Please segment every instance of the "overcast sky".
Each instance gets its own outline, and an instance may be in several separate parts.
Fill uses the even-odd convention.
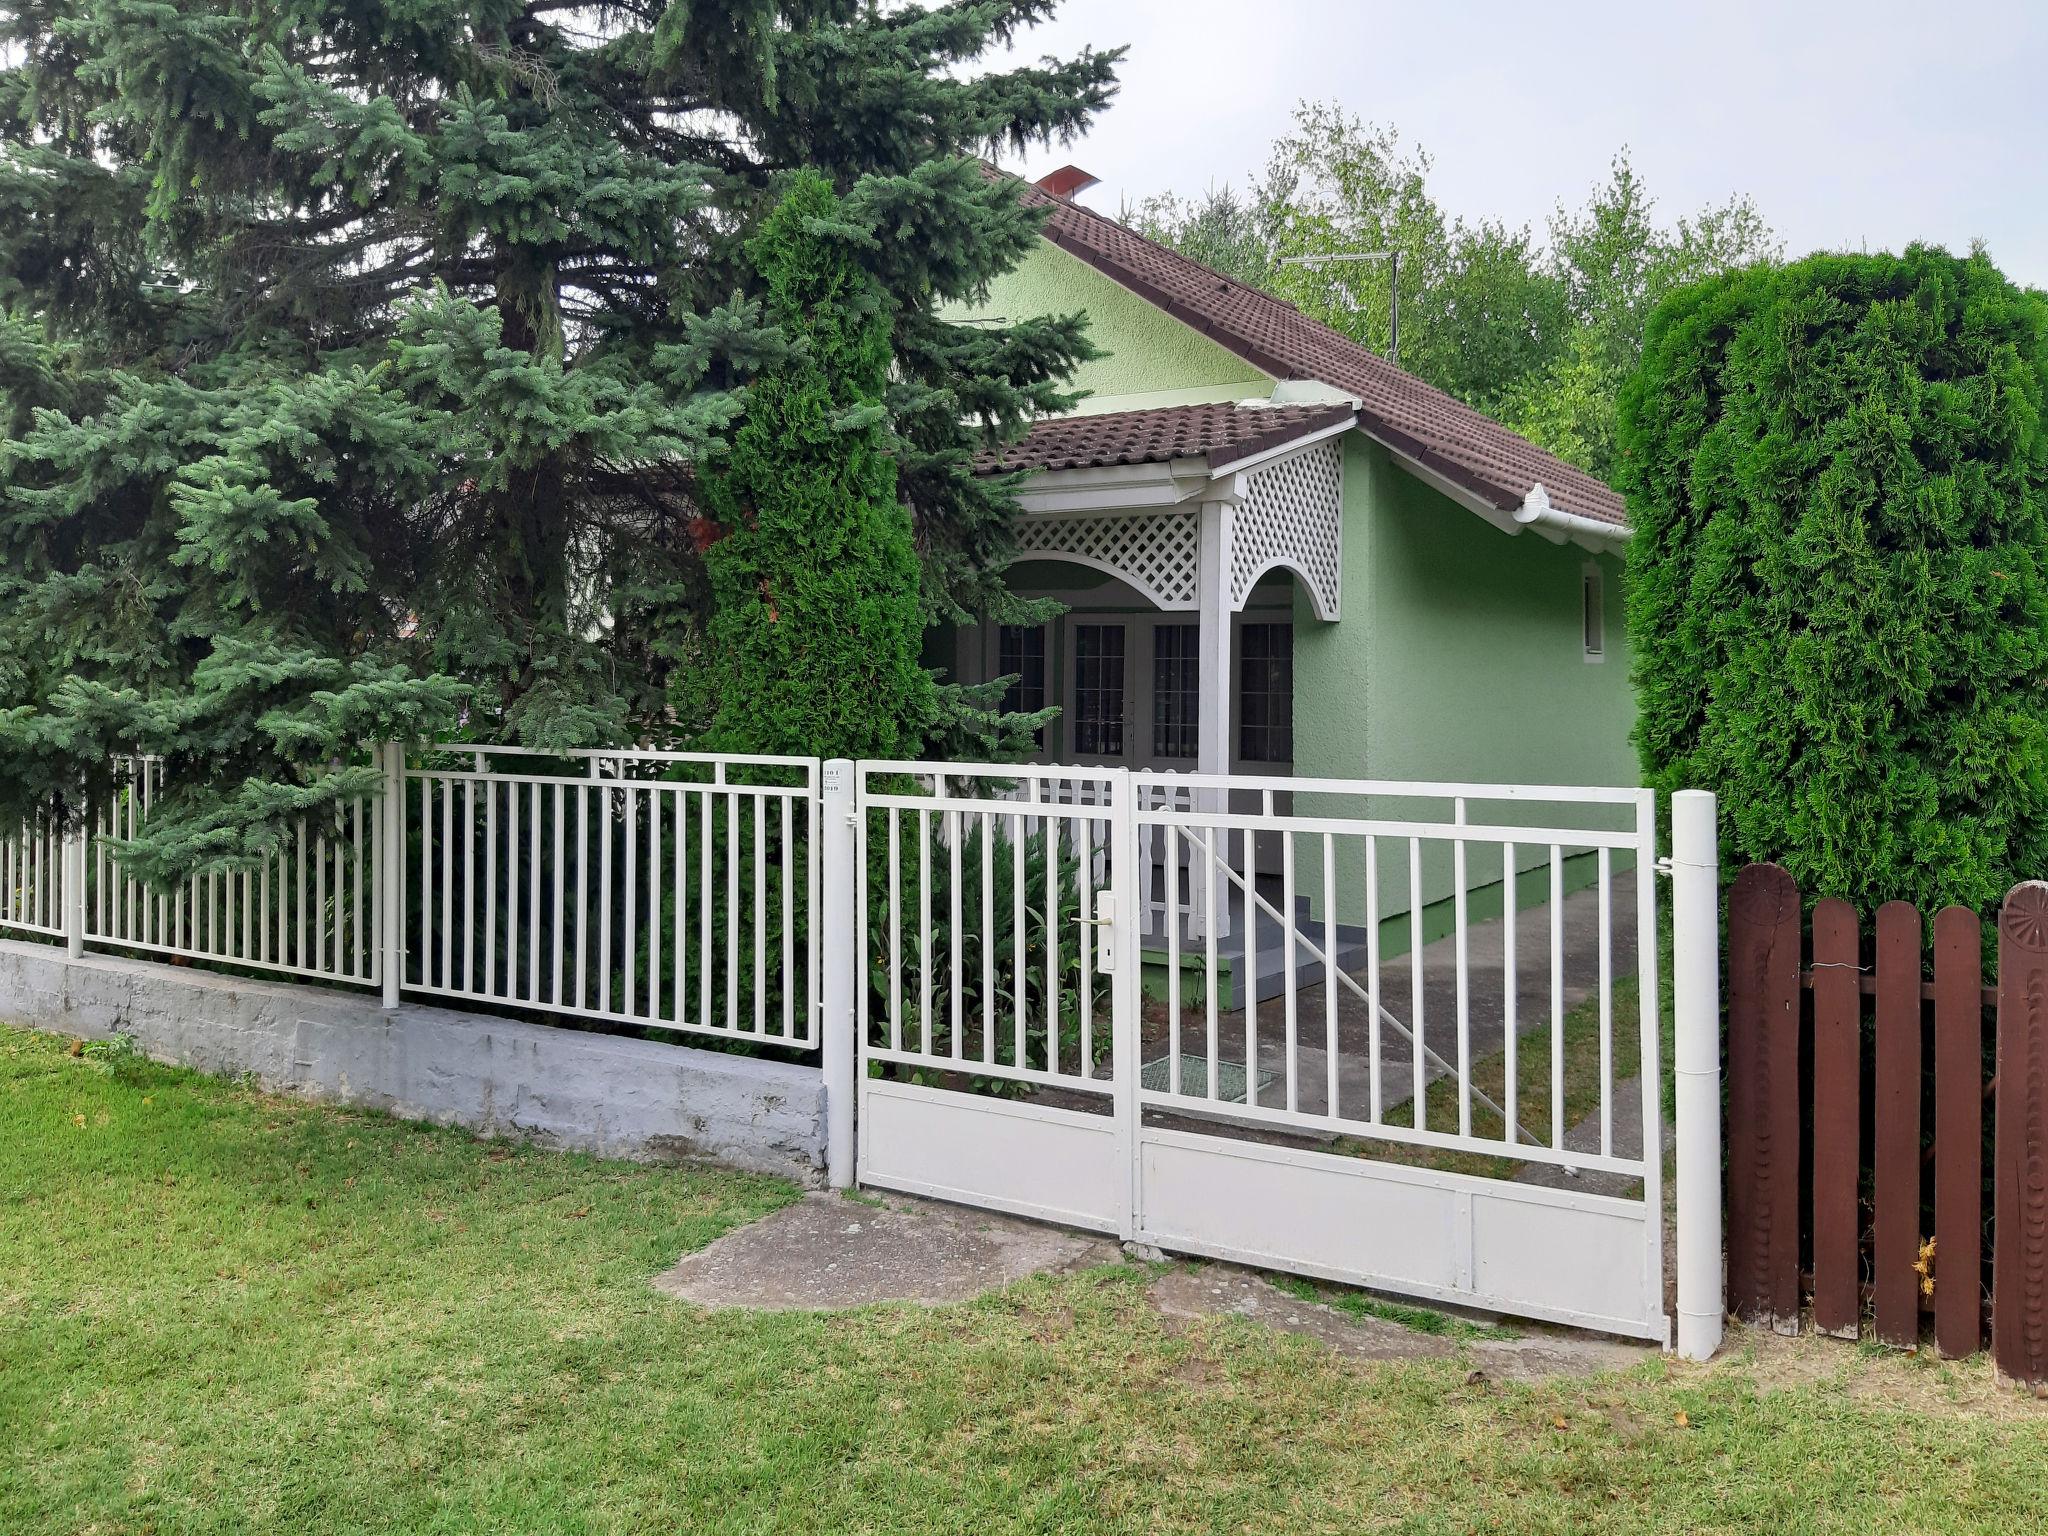
[[[2048,288],[2048,0],[1897,0],[1612,4],[1599,0],[1066,0],[1055,20],[1020,39],[1026,57],[1129,44],[1119,97],[1083,142],[1030,155],[1018,168],[1033,176],[1072,159],[1105,182],[1081,200],[1113,215],[1125,200],[1246,179],[1303,97],[1333,100],[1430,151],[1436,197],[1451,212],[1541,225],[1560,198],[1577,205],[1624,145],[1667,219],[1746,191],[1795,255],[1814,249],[1896,249],[1917,238],[1962,251],[1979,236],[2010,277]]]

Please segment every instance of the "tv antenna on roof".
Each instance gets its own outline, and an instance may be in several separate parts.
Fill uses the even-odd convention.
[[[1390,268],[1390,333],[1388,360],[1398,367],[1398,283],[1399,251],[1390,249],[1377,251],[1344,252],[1314,255],[1300,255],[1283,258],[1281,265],[1318,269],[1329,264],[1386,261]],[[1360,308],[1354,296],[1344,289],[1354,312]]]

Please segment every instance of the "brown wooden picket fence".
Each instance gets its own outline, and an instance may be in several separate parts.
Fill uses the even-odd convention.
[[[1997,919],[1996,979],[1985,985],[1980,917],[1966,908],[1943,908],[1929,925],[1909,902],[1881,906],[1867,940],[1857,912],[1839,898],[1816,901],[1805,934],[1801,893],[1785,869],[1764,863],[1742,869],[1730,890],[1727,931],[1728,1306],[1740,1317],[1796,1331],[1805,1294],[1816,1331],[1856,1339],[1868,1323],[1878,1342],[1917,1349],[1930,1311],[1934,1348],[1945,1357],[1969,1355],[1981,1347],[1987,1327],[1999,1369],[2025,1382],[2048,1381],[2048,882],[2026,881],[2008,892]],[[1931,925],[1932,981],[1924,959]]]

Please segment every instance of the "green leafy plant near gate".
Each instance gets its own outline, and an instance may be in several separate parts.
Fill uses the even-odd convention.
[[[1721,793],[1724,857],[1783,862],[1807,891],[1843,895],[1867,910],[1889,899],[1990,909],[2013,880],[2048,872],[2048,599],[2041,566],[2048,543],[2048,303],[2011,285],[1981,253],[1961,258],[1919,245],[1898,256],[1816,256],[1779,270],[1748,270],[1685,289],[1650,320],[1644,362],[1622,397],[1622,478],[1634,526],[1627,605],[1640,709],[1638,740],[1648,782],[1661,789],[1707,786]]]
[[[1024,1067],[1046,1071],[1053,1059],[1049,1018],[1057,1016],[1057,1063],[1062,1074],[1078,1073],[1086,1056],[1095,1067],[1108,1060],[1111,1045],[1110,980],[1091,965],[1083,973],[1083,949],[1093,943],[1093,931],[1081,922],[1079,868],[1073,847],[1061,845],[1048,878],[1051,847],[1043,831],[1014,841],[971,825],[959,839],[958,876],[947,844],[938,834],[946,817],[935,815],[928,884],[915,850],[915,817],[901,811],[901,860],[896,876],[902,941],[899,950],[891,920],[887,811],[874,811],[868,826],[868,942],[866,955],[871,1044],[887,1045],[894,998],[900,991],[902,1042],[906,1051],[927,1049],[922,1000],[931,998],[929,1052],[949,1056],[957,1033],[965,1075],[978,1092],[1019,1095],[1030,1085],[973,1071],[985,1054],[1002,1066],[1017,1066],[1020,1012]],[[1015,893],[1020,864],[1024,896],[1021,906],[1022,981],[1018,969],[1019,911]],[[930,942],[920,939],[928,900]],[[960,1028],[953,1025],[953,997],[958,989]],[[913,1081],[925,1080],[923,1069],[903,1069]],[[1082,1027],[1084,996],[1092,1027]]]

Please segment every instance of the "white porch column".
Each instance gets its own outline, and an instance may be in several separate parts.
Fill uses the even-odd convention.
[[[1230,766],[1231,689],[1232,669],[1230,578],[1235,509],[1233,500],[1206,501],[1201,507],[1199,534],[1199,666],[1198,771],[1204,774],[1227,774]],[[1209,912],[1227,913],[1220,884],[1212,886],[1190,882],[1198,894],[1192,915],[1196,937],[1207,936]],[[1205,791],[1196,801],[1201,810],[1227,810],[1222,793]],[[1226,847],[1216,849],[1219,860],[1227,855]]]

